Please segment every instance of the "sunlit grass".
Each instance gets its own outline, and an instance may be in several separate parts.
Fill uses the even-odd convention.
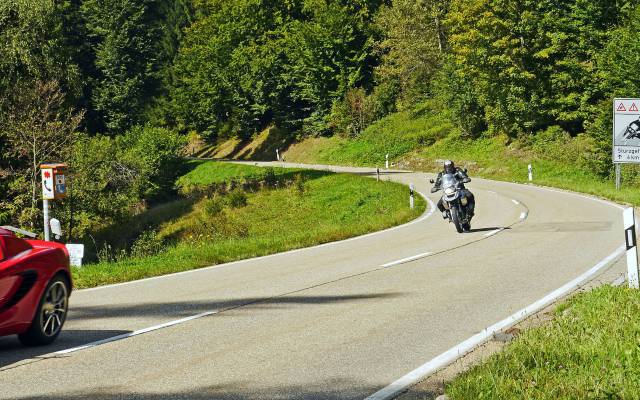
[[[488,361],[463,374],[446,386],[446,393],[452,399],[530,399],[534,400],[579,399],[640,399],[640,291],[619,287],[603,286],[591,292],[577,295],[557,308],[555,319],[546,325],[526,331],[503,351],[491,357]]]

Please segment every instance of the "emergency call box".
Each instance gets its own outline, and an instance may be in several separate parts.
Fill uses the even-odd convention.
[[[56,164],[43,164],[40,166],[42,178],[42,184],[43,200],[54,200],[63,199],[66,195],[67,191],[66,176],[67,164],[58,163]]]

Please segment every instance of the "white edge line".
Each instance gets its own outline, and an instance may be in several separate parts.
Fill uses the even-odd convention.
[[[216,314],[220,311],[215,310],[205,312],[177,320],[171,321],[146,328],[100,340],[79,346],[55,352],[38,358],[49,358],[68,354],[104,344],[132,337],[169,327],[185,323],[193,320]]]
[[[520,204],[517,200],[513,199],[510,200],[515,204],[518,205]]]
[[[382,267],[386,268],[412,261],[414,261],[432,254],[431,252],[427,252],[423,253],[412,256],[398,260],[387,263],[382,265]]]
[[[625,251],[625,246],[623,245],[586,272],[559,288],[553,291],[537,301],[489,327],[446,351],[382,389],[368,397],[364,400],[386,400],[391,399],[409,387],[417,383],[426,376],[435,372],[451,363],[480,345],[490,339],[495,333],[510,327],[527,317],[541,310],[577,288],[585,281],[592,277]]]
[[[76,289],[76,293],[95,291],[156,280],[175,277],[181,275],[201,272],[213,269],[227,267],[239,264],[253,262],[270,258],[326,247],[337,245],[393,231],[404,228],[411,225],[422,222],[432,216],[436,208],[435,203],[420,191],[415,191],[426,200],[429,205],[429,209],[420,217],[404,224],[379,231],[366,234],[338,241],[330,242],[313,246],[290,250],[283,252],[277,253],[220,264],[163,275],[124,282],[83,289]]]
[[[527,218],[528,213],[526,212],[522,212],[520,215],[520,219],[523,220]]]

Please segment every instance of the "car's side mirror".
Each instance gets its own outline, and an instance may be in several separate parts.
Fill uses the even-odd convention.
[[[468,171],[467,167],[466,169],[465,167],[463,171],[465,172],[463,173],[465,173],[469,172]]]
[[[435,182],[433,181],[435,180],[431,179],[428,181],[433,184]]]
[[[51,231],[55,237],[56,240],[59,240],[62,236],[62,231],[61,224],[59,220],[54,218],[50,220],[50,225]]]

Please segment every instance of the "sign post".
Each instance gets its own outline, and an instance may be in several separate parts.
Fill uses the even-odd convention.
[[[616,188],[620,190],[621,182],[621,164],[626,163],[640,163],[640,99],[616,98],[613,102],[613,139],[612,154],[613,162],[616,166]]]
[[[637,245],[635,227],[634,209],[631,207],[625,209],[623,213],[627,259],[629,288],[639,289],[639,276],[637,252]]]

